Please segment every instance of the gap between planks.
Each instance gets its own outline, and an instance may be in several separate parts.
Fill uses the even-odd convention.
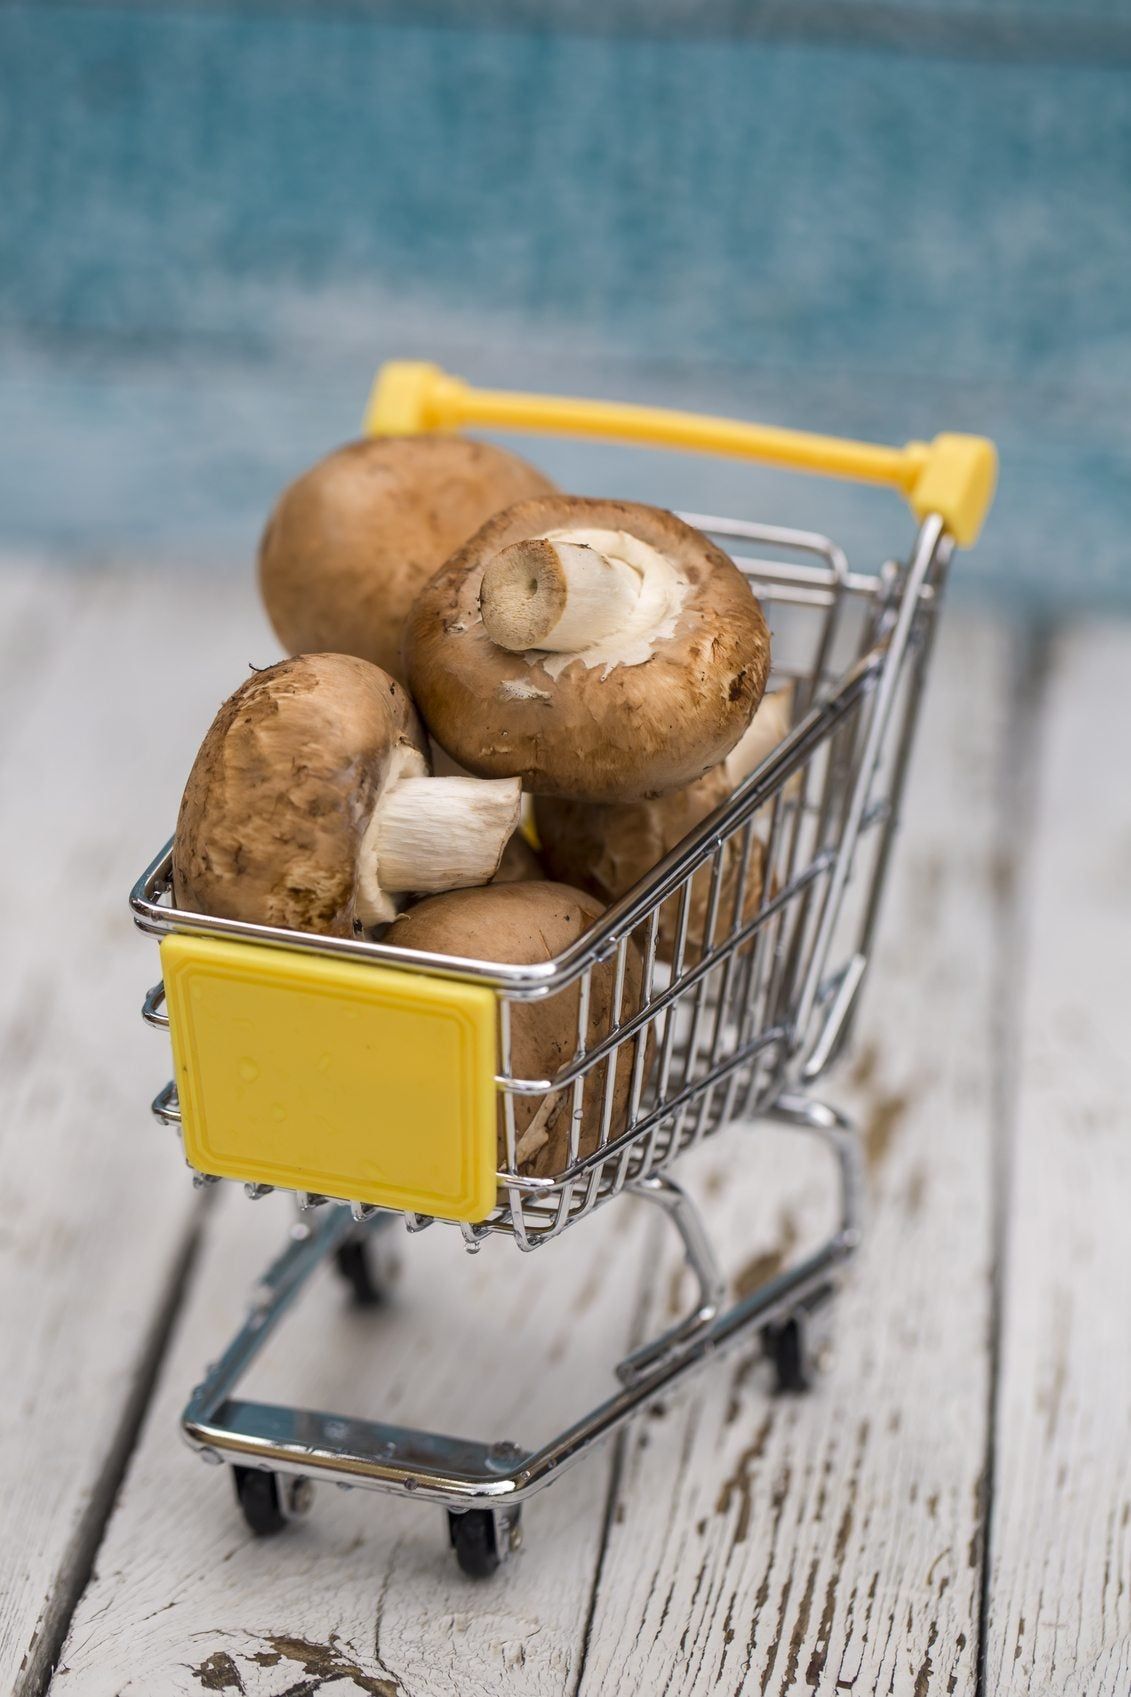
[[[1099,624],[1060,631],[1050,647],[1027,880],[1020,897],[1025,917],[1024,950],[1014,992],[1021,1013],[1007,1227],[1002,1249],[1001,1361],[996,1412],[997,1477],[991,1530],[986,1628],[986,1697],[1124,1697],[1131,1688],[1131,1360],[1126,1345],[1131,1286],[1131,1234],[1126,1223],[1131,1180],[1128,1126],[1131,1074],[1127,1037],[1131,1013],[1131,794],[1127,782],[1131,719],[1126,687],[1131,627]]]
[[[1001,760],[999,839],[1002,845],[999,873],[1000,927],[996,977],[995,1022],[999,1061],[995,1073],[991,1282],[988,1397],[983,1529],[980,1548],[981,1582],[978,1611],[977,1697],[1004,1697],[987,1679],[990,1621],[993,1602],[989,1553],[992,1546],[998,1477],[998,1425],[1005,1304],[1004,1291],[1020,1075],[1020,987],[1024,978],[1027,945],[1026,906],[1030,885],[1043,726],[1047,705],[1050,631],[1043,623],[1031,622],[1017,634],[1011,657],[1012,677]]]
[[[311,1516],[276,1539],[257,1540],[241,1525],[224,1472],[206,1468],[177,1443],[177,1417],[203,1361],[220,1351],[240,1316],[243,1294],[278,1245],[289,1211],[282,1196],[251,1205],[236,1189],[219,1196],[199,1269],[88,1591],[77,1612],[52,1691],[85,1697],[200,1692],[213,1666],[234,1667],[247,1697],[275,1697],[299,1676],[297,1662],[348,1667],[382,1691],[559,1691],[572,1685],[579,1625],[588,1603],[606,1497],[607,1453],[570,1473],[524,1513],[530,1547],[490,1586],[463,1579],[448,1549],[442,1510],[404,1497],[319,1487]],[[403,1267],[393,1302],[377,1313],[352,1311],[332,1274],[319,1278],[248,1377],[248,1394],[488,1438],[536,1444],[604,1394],[609,1366],[630,1347],[652,1220],[646,1206],[628,1199],[548,1251],[521,1261],[510,1242],[496,1241],[469,1258],[456,1233],[440,1225],[412,1239],[394,1222],[389,1240]]]
[[[109,1434],[104,1457],[90,1487],[87,1502],[59,1559],[57,1587],[44,1605],[31,1642],[16,1675],[12,1697],[40,1697],[50,1685],[75,1609],[93,1575],[96,1557],[140,1431],[200,1247],[203,1209],[209,1199],[202,1195],[190,1215],[158,1305],[128,1381],[118,1427]]]

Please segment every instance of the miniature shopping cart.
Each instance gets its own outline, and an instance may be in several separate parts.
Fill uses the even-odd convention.
[[[192,1394],[182,1420],[187,1439],[208,1459],[228,1461],[247,1522],[266,1533],[306,1508],[314,1479],[412,1494],[446,1509],[452,1545],[466,1573],[491,1573],[518,1543],[520,1505],[624,1422],[738,1338],[761,1338],[782,1389],[804,1389],[814,1367],[815,1339],[859,1237],[858,1141],[845,1118],[809,1093],[847,1041],[871,949],[927,665],[952,550],[974,542],[992,497],[997,459],[988,441],[957,435],[891,449],[652,409],[472,389],[429,365],[393,364],[379,375],[366,425],[375,434],[485,427],[592,436],[702,450],[893,486],[905,495],[919,523],[907,558],[862,574],[823,536],[756,523],[683,515],[730,552],[769,614],[774,632],[772,687],[791,687],[791,729],[733,795],[567,950],[543,965],[492,965],[212,918],[173,906],[170,846],[148,868],[131,895],[137,925],[159,938],[163,979],[145,998],[144,1019],[170,1032],[176,1076],[152,1105],[158,1120],[177,1126],[198,1184],[237,1179],[253,1198],[281,1188],[296,1196],[300,1221],[258,1286],[248,1321]],[[698,1292],[688,1317],[616,1365],[616,1393],[537,1451],[235,1398],[237,1383],[319,1264],[332,1258],[363,1301],[378,1294],[372,1256],[379,1227],[402,1215],[410,1232],[451,1221],[472,1250],[497,1235],[528,1252],[548,1245],[626,1192],[658,1204],[678,1231]],[[830,1149],[840,1199],[836,1229],[821,1247],[729,1306],[701,1218],[670,1172],[682,1154],[730,1122],[755,1118],[816,1136]],[[577,1049],[553,1078],[515,1077],[510,1054],[513,1009],[566,993],[577,1003]],[[524,1176],[516,1158],[516,1097],[567,1103],[572,1128],[566,1165],[549,1177]],[[592,973],[612,969],[614,1006],[609,1030],[594,1042],[588,1021]],[[709,886],[704,930],[688,943],[693,878]],[[602,1107],[599,1145],[581,1153],[581,1119],[595,1099]],[[629,1107],[613,1121],[614,1083],[632,1057]],[[674,939],[667,965],[658,958],[660,933]],[[643,980],[625,966],[638,948]],[[757,903],[745,886],[761,872]]]

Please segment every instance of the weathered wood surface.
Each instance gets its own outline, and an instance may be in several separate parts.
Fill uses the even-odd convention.
[[[4,1341],[5,1387],[0,1402],[0,1690],[39,1691],[75,1595],[85,1578],[133,1437],[168,1300],[195,1212],[174,1153],[146,1123],[146,1090],[162,1080],[165,1061],[136,1016],[139,992],[157,973],[129,932],[124,896],[142,861],[168,828],[185,760],[232,672],[245,663],[249,617],[233,645],[226,620],[238,597],[201,585],[177,595],[178,640],[165,650],[151,642],[151,622],[161,612],[145,579],[93,573],[83,578],[9,561],[0,577],[0,782],[4,875],[0,882],[0,1162],[4,1191],[0,1246],[0,1337]]]
[[[237,1323],[248,1284],[279,1243],[286,1210],[226,1193],[206,1216],[197,1263],[179,1277],[198,1210],[176,1155],[144,1109],[168,1069],[163,1043],[136,1020],[139,992],[155,974],[151,946],[128,935],[122,893],[167,824],[191,749],[218,698],[251,661],[274,652],[245,585],[99,574],[78,582],[27,567],[0,573],[0,791],[4,815],[1,1136],[8,1204],[0,1240],[0,1331],[15,1367],[0,1446],[0,1689],[37,1693],[74,1607],[51,1697],[374,1692],[390,1697],[452,1693],[798,1692],[1123,1697],[1131,1678],[1129,1369],[1122,1340],[1131,1269],[1121,1209],[1131,1178],[1123,1146],[1131,825],[1117,722],[1128,633],[1071,638],[1058,653],[1043,719],[1036,689],[1007,716],[1007,641],[959,617],[944,634],[854,1064],[827,1094],[860,1112],[874,1188],[867,1248],[838,1316],[832,1370],[815,1398],[773,1402],[753,1352],[734,1354],[528,1508],[528,1548],[492,1587],[464,1581],[444,1548],[440,1513],[372,1494],[319,1491],[311,1517],[276,1540],[253,1541],[234,1512],[227,1479],[180,1448],[175,1423],[188,1388]],[[375,1317],[349,1311],[333,1279],[322,1280],[248,1382],[263,1395],[533,1442],[609,1389],[611,1363],[688,1293],[666,1244],[639,1204],[623,1204],[530,1261],[495,1243],[472,1261],[446,1229],[396,1240],[403,1269],[395,1303]],[[770,1130],[733,1131],[684,1165],[740,1285],[812,1239],[829,1215],[822,1154]],[[1018,731],[1041,720],[1036,817],[1017,812]],[[978,1679],[986,1515],[993,1538],[983,1680]],[[1012,1161],[995,1160],[993,1121],[1014,1121]],[[154,611],[179,633],[161,652],[150,645]],[[991,1273],[1005,1243],[1000,1313]],[[988,1427],[999,1358],[996,1448]]]
[[[531,1545],[492,1586],[468,1581],[454,1566],[440,1510],[364,1491],[318,1490],[310,1517],[272,1540],[254,1539],[237,1515],[228,1480],[177,1444],[177,1415],[202,1366],[236,1327],[247,1288],[279,1245],[290,1215],[277,1197],[252,1206],[237,1192],[221,1197],[199,1272],[135,1461],[98,1560],[98,1572],[79,1608],[53,1689],[70,1697],[136,1697],[220,1688],[268,1697],[335,1678],[386,1697],[431,1692],[557,1692],[574,1687],[608,1492],[609,1453],[574,1471],[529,1507],[525,1519]],[[411,1241],[395,1226],[403,1273],[394,1303],[378,1313],[351,1311],[335,1279],[328,1276],[294,1315],[248,1381],[258,1395],[494,1439],[537,1442],[610,1390],[610,1364],[626,1352],[642,1275],[642,1204],[629,1201],[624,1219],[606,1215],[527,1263],[501,1241],[468,1258],[456,1233],[438,1227]]]
[[[949,638],[928,721],[884,955],[865,1020],[858,1097],[867,1110],[878,1197],[869,1257],[840,1329],[839,1366],[827,1390],[806,1403],[770,1403],[764,1372],[747,1357],[721,1364],[680,1407],[646,1419],[632,1435],[612,1503],[608,1459],[584,1466],[526,1511],[530,1550],[488,1591],[462,1579],[443,1550],[439,1514],[380,1497],[322,1492],[310,1521],[269,1543],[254,1542],[236,1520],[222,1480],[176,1450],[175,1415],[200,1365],[233,1327],[239,1293],[265,1259],[280,1225],[234,1195],[219,1210],[139,1450],[64,1653],[55,1691],[85,1697],[153,1689],[194,1692],[225,1679],[256,1697],[276,1697],[301,1677],[388,1692],[678,1690],[768,1688],[883,1679],[973,1691],[981,1527],[978,1483],[985,1450],[989,1244],[988,1040],[994,865],[993,770],[1005,677],[999,640],[967,630]],[[651,1289],[649,1324],[658,1327],[674,1299],[677,1268],[612,1210],[530,1263],[499,1243],[473,1263],[439,1230],[404,1245],[405,1276],[398,1306],[375,1321],[348,1315],[333,1285],[313,1294],[255,1380],[264,1393],[529,1440],[608,1387],[608,1366],[626,1347],[638,1291]],[[828,1176],[817,1153],[769,1133],[737,1132],[701,1155],[698,1174],[739,1279],[756,1277],[783,1231],[800,1244],[827,1216]],[[959,655],[977,656],[976,712]]]
[[[1045,1697],[1124,1697],[1131,1688],[1131,1354],[1127,1348],[1131,1285],[1131,800],[1127,630],[1118,628],[1072,634],[1054,646],[1039,746],[1031,876],[1021,894],[1026,923],[1016,980],[1023,1015],[1016,1064],[1018,1094],[1008,1178],[1007,1253],[1004,1272],[1001,1381],[998,1408],[986,1689]]]
[[[989,1364],[990,1183],[998,816],[995,803],[1005,702],[1005,652],[995,634],[957,625],[946,635],[927,708],[876,968],[863,1009],[854,1077],[824,1087],[859,1117],[871,1175],[871,1219],[858,1271],[836,1314],[832,1368],[816,1396],[768,1400],[768,1370],[749,1352],[705,1376],[682,1406],[630,1434],[602,1574],[582,1694],[833,1691],[971,1694],[975,1691]],[[792,1134],[766,1130],[729,1135],[725,1152],[745,1171],[738,1187],[723,1178],[722,1148],[702,1152],[704,1188],[723,1192],[714,1208],[732,1264],[748,1257],[752,1217],[777,1228],[780,1245],[794,1253],[816,1228],[816,1202],[829,1181],[814,1150],[774,1149]]]

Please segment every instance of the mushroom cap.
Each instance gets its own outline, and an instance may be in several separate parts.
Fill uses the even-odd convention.
[[[534,805],[543,861],[550,876],[583,888],[608,905],[622,897],[676,847],[683,838],[728,799],[734,787],[722,763],[690,785],[652,800],[599,806],[566,798],[538,796]],[[709,913],[713,866],[709,860],[692,876],[684,964],[694,964],[701,956]],[[724,862],[712,941],[721,942],[732,925],[742,858],[741,832],[728,840],[722,851]],[[752,839],[742,903],[742,921],[752,917],[762,899],[765,849],[759,838]],[[664,901],[658,934],[658,952],[662,960],[672,960],[678,932],[679,895]]]
[[[173,848],[174,893],[178,905],[220,917],[339,936],[352,934],[358,846],[397,749],[405,749],[424,766],[425,736],[405,690],[382,670],[357,657],[328,653],[298,656],[251,675],[221,707],[197,754],[182,798]]]
[[[558,883],[525,882],[491,885],[432,896],[398,916],[382,941],[401,948],[517,965],[537,964],[552,958],[578,939],[602,912],[601,904],[582,892]],[[576,982],[540,1001],[513,1003],[510,1014],[512,1075],[519,1078],[552,1077],[573,1059],[577,1047],[580,985]],[[556,1177],[569,1165],[569,1131],[574,1087],[570,1085],[546,1098],[516,1095],[513,1099],[519,1171],[541,1177]],[[602,1040],[612,1027],[615,964],[608,960],[592,969],[587,1046]],[[599,1142],[607,1066],[601,1062],[586,1077],[579,1155],[591,1154]],[[626,1129],[635,1043],[616,1050],[616,1077],[610,1121],[610,1140]],[[620,1019],[626,1019],[639,1005],[642,965],[639,952],[631,942],[627,950]],[[501,1168],[507,1162],[501,1103],[497,1155]]]
[[[403,682],[400,648],[404,621],[416,593],[451,553],[501,507],[554,488],[552,482],[520,458],[490,444],[455,436],[419,436],[358,439],[329,454],[283,491],[264,530],[259,549],[259,580],[262,597],[273,627],[288,653],[334,651],[369,659]]]
[[[521,502],[492,518],[453,555],[417,596],[406,625],[405,654],[413,695],[436,740],[463,766],[481,776],[521,776],[527,790],[607,803],[658,795],[691,782],[724,758],[749,723],[762,695],[769,669],[769,635],[761,609],[737,566],[709,539],[667,511],[634,503],[551,495]],[[478,604],[484,569],[494,556],[514,543],[569,527],[630,532],[668,558],[689,584],[673,633],[659,636],[649,658],[637,664],[589,665],[577,658],[548,671],[539,652],[513,653],[494,645],[484,629]]]

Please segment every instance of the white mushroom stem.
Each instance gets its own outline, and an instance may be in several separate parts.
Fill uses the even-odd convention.
[[[390,892],[432,893],[487,883],[496,872],[507,842],[518,824],[521,801],[521,781],[517,778],[498,779],[417,777],[401,780],[383,800],[377,811],[375,845],[378,873],[383,887]]]
[[[653,642],[674,619],[686,593],[686,584],[671,562],[654,548],[626,532],[578,529],[556,531],[509,545],[487,564],[481,585],[480,604],[485,632],[496,645],[512,652],[538,651],[582,657],[589,663],[635,663],[648,657]]]
[[[641,591],[641,576],[622,560],[606,556],[591,546],[533,537],[502,550],[486,567],[481,590],[481,606],[486,632],[497,645],[515,653],[537,648],[557,652],[576,651],[613,634],[633,613]]]
[[[493,780],[459,777],[412,776],[398,779],[384,788],[360,845],[355,913],[366,928],[390,922],[398,910],[397,896],[410,892],[422,895],[489,883],[498,869],[505,848],[520,819],[521,781],[517,778]]]
[[[535,1156],[548,1142],[553,1125],[568,1098],[568,1094],[548,1095],[542,1102],[515,1145],[516,1164],[521,1165]]]

